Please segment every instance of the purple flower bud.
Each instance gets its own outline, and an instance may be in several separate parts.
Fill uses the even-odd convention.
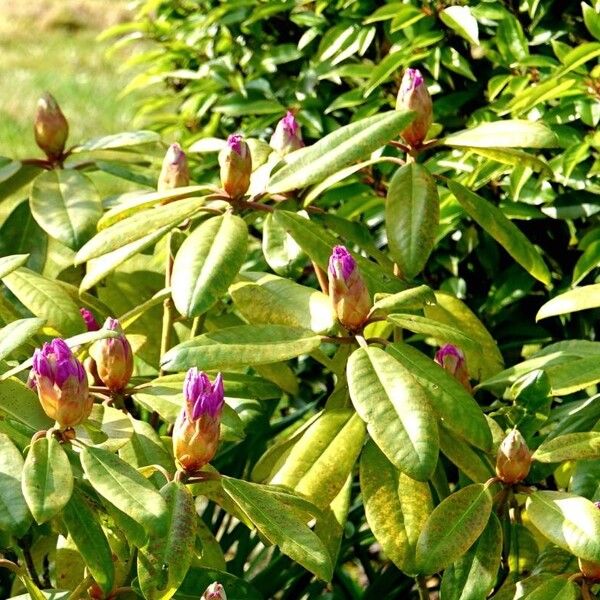
[[[73,355],[67,344],[61,339],[55,339],[51,342],[44,344],[41,350],[36,348],[33,358],[33,365],[30,375],[43,408],[47,415],[58,423],[61,428],[73,427],[88,418],[91,411],[93,400],[89,395],[87,377],[83,366]]]
[[[250,184],[250,179],[252,172],[252,161],[250,151],[248,146],[241,135],[229,135],[226,146],[219,155],[221,184],[226,193],[233,198],[241,198],[247,191]]]
[[[129,342],[123,332],[118,320],[110,317],[104,323],[103,329],[120,332],[120,336],[113,338],[108,338],[95,342],[90,349],[90,354],[96,363],[98,375],[101,381],[112,391],[118,392],[123,390],[127,385],[133,372],[133,353]]]
[[[371,301],[368,290],[354,259],[344,246],[336,246],[333,250],[328,264],[329,284],[329,296],[333,307],[341,324],[350,331],[360,330],[368,317],[371,307]]]
[[[506,437],[501,444],[497,454],[496,468],[496,472],[499,478],[504,482],[510,484],[518,483],[525,479],[529,472],[531,464],[531,454],[527,445],[524,439],[518,430],[513,429]]]
[[[462,384],[469,393],[473,392],[470,384],[468,371],[465,357],[463,352],[457,347],[452,344],[446,344],[437,351],[435,357],[435,361]]]
[[[68,135],[68,123],[57,102],[51,94],[45,93],[38,101],[36,114],[34,124],[34,133],[37,144],[46,154],[51,159],[56,159],[62,156]]]
[[[406,109],[414,111],[416,114],[412,122],[402,131],[401,135],[408,144],[413,147],[419,147],[425,139],[433,118],[432,109],[432,101],[423,77],[418,69],[408,68],[405,72],[401,83],[397,99],[396,109]]]
[[[208,586],[208,587],[202,595],[201,600],[227,600],[227,596],[223,587],[220,583],[215,582]]]
[[[284,155],[303,147],[304,145],[300,131],[300,126],[292,112],[288,111],[286,115],[278,123],[270,141],[270,146],[282,155]]]
[[[191,473],[198,471],[214,457],[218,447],[221,415],[224,404],[224,390],[222,377],[219,372],[212,384],[206,374],[194,367],[189,370],[185,379],[183,389],[185,404],[176,421],[173,432],[173,444],[175,457],[184,470]]]
[[[79,310],[82,317],[85,323],[88,332],[96,331],[100,329],[100,326],[96,320],[92,312],[82,306]]]
[[[184,187],[189,185],[190,181],[189,171],[186,154],[178,143],[173,143],[167,151],[163,161],[157,187],[158,191],[163,191],[180,187]]]

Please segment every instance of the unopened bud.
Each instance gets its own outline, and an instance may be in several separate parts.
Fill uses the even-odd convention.
[[[214,582],[207,588],[201,598],[201,600],[227,600],[227,596],[223,587],[220,583]]]
[[[250,151],[248,146],[241,135],[230,135],[227,140],[227,145],[221,152],[219,156],[220,171],[221,183],[222,187],[231,198],[239,198],[243,196],[249,188],[252,169],[252,161]]]
[[[408,144],[414,148],[420,147],[426,137],[429,128],[432,122],[432,101],[423,77],[418,69],[408,68],[404,74],[398,94],[396,105],[396,109],[406,109],[414,111],[416,115],[412,122],[401,132],[401,135]]]
[[[371,308],[371,301],[368,290],[354,259],[344,246],[335,246],[329,260],[328,270],[329,282],[329,296],[334,310],[341,324],[350,331],[359,330],[365,322]]]
[[[207,375],[194,367],[189,370],[186,376],[183,388],[185,405],[178,416],[173,429],[173,442],[174,454],[180,466],[188,473],[194,473],[210,462],[216,453],[219,441],[221,415],[224,404],[224,388],[221,374],[217,375],[212,384]]]
[[[293,113],[288,111],[286,115],[279,121],[269,142],[271,147],[277,152],[283,156],[304,146],[300,130],[300,126]]]
[[[163,191],[180,187],[184,187],[189,185],[190,178],[186,154],[178,143],[173,143],[167,151],[163,160],[162,167],[157,186],[157,191]]]
[[[498,476],[504,483],[511,484],[519,483],[525,479],[529,472],[531,464],[531,453],[524,439],[518,430],[513,429],[502,442],[498,451],[496,465],[496,472]]]
[[[97,331],[100,329],[100,326],[96,320],[92,312],[83,307],[79,309],[82,318],[84,321],[88,332]]]
[[[600,582],[600,563],[595,562],[579,558],[578,561],[579,565],[579,569],[586,579],[593,582]],[[594,504],[596,508],[600,510],[600,502],[595,502]]]
[[[34,125],[34,133],[37,145],[45,152],[49,159],[56,159],[62,156],[68,135],[68,123],[57,102],[51,94],[45,93],[38,101]]]
[[[464,354],[459,348],[451,344],[446,344],[437,351],[435,357],[435,361],[462,384],[469,393],[473,392],[470,384],[466,361]]]
[[[98,375],[106,387],[115,392],[122,391],[130,380],[133,370],[133,355],[131,347],[121,328],[119,321],[109,317],[102,328],[121,333],[118,337],[102,339],[94,343],[90,349],[90,354],[95,361]]]
[[[41,350],[36,348],[33,358],[33,366],[29,379],[34,383],[42,406],[47,415],[58,423],[62,429],[72,427],[86,420],[92,410],[93,400],[89,394],[87,377],[82,364],[75,358],[67,344],[61,339],[55,339],[51,342],[44,344]]]

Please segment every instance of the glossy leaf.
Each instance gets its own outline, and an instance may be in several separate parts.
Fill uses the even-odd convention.
[[[434,471],[438,456],[438,444],[437,425],[425,392],[407,369],[383,350],[375,347],[368,347],[355,350],[348,361],[347,373],[350,396],[359,415],[366,422],[368,431],[375,442],[393,464],[414,479],[425,481]]]
[[[14,378],[10,378],[0,382],[0,415],[9,417],[25,424],[34,432],[49,429],[52,425],[52,423],[43,410],[39,401],[37,394],[20,381]]]
[[[555,437],[548,441],[543,442],[538,448],[533,455],[533,459],[544,463],[561,462],[569,460],[583,460],[600,458],[600,432],[587,432],[571,433]]]
[[[443,23],[449,27],[471,44],[475,45],[479,45],[478,25],[476,20],[468,6],[450,6],[440,11],[439,16]]]
[[[580,591],[578,587],[574,582],[569,580],[566,576],[556,576],[542,583],[526,596],[527,600],[578,600],[580,597]]]
[[[92,139],[74,148],[72,152],[88,152],[102,150],[112,150],[120,148],[128,148],[139,145],[160,142],[160,135],[153,131],[140,130],[132,132],[123,132]]]
[[[572,289],[557,296],[556,296],[544,304],[539,310],[536,316],[536,321],[550,317],[575,312],[592,308],[596,308],[600,306],[600,284],[593,284]]]
[[[0,361],[9,356],[12,351],[16,349],[42,328],[45,323],[44,319],[34,318],[18,319],[12,322],[0,329]]]
[[[22,266],[28,261],[29,255],[27,254],[16,254],[18,255],[5,256],[0,258],[0,278],[2,278],[16,269]]]
[[[195,317],[205,312],[223,295],[238,273],[245,260],[248,234],[246,223],[238,216],[227,214],[206,221],[196,228],[184,242],[177,253],[173,266],[171,285],[174,304],[178,311],[186,317]]]
[[[376,294],[371,312],[380,311],[386,314],[395,313],[405,310],[413,310],[422,308],[426,304],[436,304],[436,299],[433,290],[425,285],[421,285],[393,294]]]
[[[18,449],[7,435],[0,433],[0,529],[19,537],[25,534],[31,523],[31,516],[24,496],[22,492],[22,479],[24,460]]]
[[[557,139],[554,133],[544,123],[525,120],[503,120],[483,123],[473,128],[457,132],[446,137],[442,142],[448,146],[465,147],[504,148],[551,148],[557,146]]]

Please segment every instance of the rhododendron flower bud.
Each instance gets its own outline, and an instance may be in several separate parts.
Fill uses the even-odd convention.
[[[416,115],[412,122],[401,132],[402,137],[411,147],[419,147],[425,139],[428,130],[432,122],[432,101],[423,77],[418,69],[408,68],[404,74],[398,94],[396,105],[396,109],[406,109],[414,111]]]
[[[100,329],[100,326],[96,320],[92,312],[83,307],[79,309],[82,318],[84,321],[88,332],[97,331]]]
[[[529,472],[532,460],[530,451],[524,439],[518,430],[513,429],[502,442],[498,451],[496,465],[496,472],[499,478],[505,483],[511,484],[518,483],[525,479]]]
[[[227,596],[223,587],[220,583],[214,582],[207,588],[201,598],[201,600],[227,600]]]
[[[469,379],[465,356],[459,348],[451,344],[446,344],[437,351],[435,357],[435,361],[440,365],[451,375],[455,378],[471,393],[472,390]]]
[[[600,582],[600,563],[595,562],[579,558],[578,560],[581,573],[589,580],[595,582]],[[595,507],[600,510],[600,502],[595,502]]]
[[[249,187],[252,170],[252,162],[249,148],[241,135],[230,135],[227,140],[227,145],[221,152],[219,157],[221,184],[223,189],[233,198],[239,198],[245,194]]]
[[[178,462],[185,471],[191,473],[195,472],[211,461],[217,451],[219,440],[221,414],[224,406],[224,388],[221,374],[217,375],[212,384],[207,375],[194,367],[189,370],[186,376],[183,388],[185,405],[178,416],[174,426],[173,437],[174,454]]]
[[[31,376],[43,408],[47,415],[58,423],[61,428],[73,427],[86,419],[91,412],[93,401],[88,392],[88,386],[87,377],[83,366],[74,356],[65,341],[61,339],[55,339],[51,342],[44,344],[41,350],[36,348],[33,358],[33,365]]]
[[[133,355],[131,347],[121,328],[119,321],[109,317],[104,324],[103,328],[121,333],[118,337],[108,338],[95,342],[90,349],[90,354],[96,363],[98,375],[106,387],[115,392],[122,391],[128,383],[131,377],[133,369]]]
[[[158,191],[163,191],[180,187],[184,187],[189,185],[190,178],[186,154],[178,143],[172,143],[166,153],[162,165],[162,167],[157,186]]]
[[[281,155],[285,155],[304,146],[299,124],[295,118],[293,113],[289,111],[278,123],[270,140],[270,146]]]
[[[368,290],[361,275],[354,259],[344,246],[335,246],[329,260],[328,270],[329,280],[329,295],[334,309],[341,324],[350,331],[358,330],[365,322],[371,308],[371,301]]]
[[[68,123],[57,102],[51,94],[45,93],[38,101],[34,125],[34,133],[36,142],[49,158],[54,159],[58,158],[62,155],[68,135]]]

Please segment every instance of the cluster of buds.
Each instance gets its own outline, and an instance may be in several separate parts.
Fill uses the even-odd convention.
[[[532,461],[531,457],[531,453],[523,437],[518,430],[514,429],[505,437],[498,450],[496,462],[496,472],[499,479],[506,484],[514,484],[519,483],[525,479],[529,473]]]
[[[188,165],[186,155],[178,143],[173,143],[168,149],[163,160],[161,171],[158,181],[157,188],[159,192],[189,185],[190,179]]]
[[[42,349],[36,349],[33,356],[33,365],[30,375],[30,384],[37,392],[42,406],[48,417],[56,421],[61,429],[71,428],[86,420],[92,409],[93,400],[89,394],[87,377],[84,367],[74,356],[65,341],[61,339],[55,339],[51,342],[43,344]]]
[[[203,594],[200,600],[227,600],[227,596],[225,592],[224,588],[219,582],[215,582],[208,586],[208,587]]]
[[[50,160],[55,160],[60,158],[63,154],[69,130],[68,123],[57,102],[51,94],[45,93],[38,101],[34,124],[34,132],[36,143],[45,153]]]
[[[459,348],[451,344],[446,344],[437,351],[435,357],[435,361],[445,370],[462,384],[469,393],[473,392],[469,379],[469,375],[464,354]]]
[[[406,109],[416,112],[414,120],[400,133],[407,144],[414,148],[421,146],[426,137],[429,128],[432,122],[432,101],[423,77],[418,69],[408,68],[405,72],[403,76],[397,98],[396,109]]]
[[[600,563],[578,558],[579,567],[580,571],[588,581],[597,583],[600,582]],[[595,502],[594,504],[596,508],[600,510],[600,502]]]
[[[367,287],[352,256],[344,246],[335,246],[330,257],[328,266],[329,286],[329,296],[334,310],[340,323],[349,331],[357,331],[361,329],[368,317],[372,305]]]
[[[304,144],[300,130],[300,126],[293,113],[289,110],[286,115],[279,121],[271,138],[269,143],[272,148],[281,155],[284,156],[289,153],[302,148]]]
[[[173,431],[173,441],[174,455],[181,468],[187,473],[192,474],[198,471],[205,465],[210,462],[216,453],[219,441],[221,415],[224,404],[224,392],[222,376],[218,374],[212,384],[207,375],[194,367],[189,370],[185,379],[183,389],[185,404],[177,418]]]
[[[242,136],[237,134],[228,136],[226,146],[219,155],[221,185],[223,189],[231,198],[236,199],[241,198],[246,192],[250,185],[250,179],[252,171],[252,161],[250,151],[248,145],[244,140]]]

